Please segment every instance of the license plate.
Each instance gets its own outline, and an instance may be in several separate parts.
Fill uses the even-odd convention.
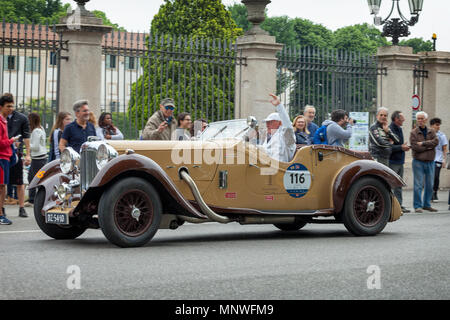
[[[64,225],[68,225],[69,223],[69,214],[64,212],[47,212],[45,215],[47,225],[48,224],[53,224]]]

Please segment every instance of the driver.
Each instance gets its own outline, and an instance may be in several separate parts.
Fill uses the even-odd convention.
[[[263,141],[262,146],[270,157],[281,162],[289,162],[293,159],[296,149],[296,141],[294,131],[288,115],[278,97],[273,94],[269,94],[272,98],[271,102],[276,108],[276,112],[271,114],[264,120],[267,128],[267,135]]]

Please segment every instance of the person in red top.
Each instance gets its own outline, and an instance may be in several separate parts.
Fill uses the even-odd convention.
[[[0,205],[1,209],[0,216],[0,225],[9,225],[13,223],[6,218],[5,211],[3,207],[4,202],[6,194],[6,185],[8,184],[9,176],[9,161],[12,155],[12,150],[11,145],[21,137],[8,138],[7,117],[12,109],[11,106],[14,106],[13,98],[9,95],[3,95],[0,99]]]

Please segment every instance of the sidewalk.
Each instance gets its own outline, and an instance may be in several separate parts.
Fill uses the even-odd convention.
[[[436,209],[440,212],[450,212],[448,202],[449,191],[447,190],[443,190],[445,191],[439,191],[438,194],[438,202],[433,202],[432,201],[431,206]],[[411,189],[409,190],[403,190],[403,206],[412,211],[410,212],[414,214],[413,199],[413,190]],[[424,211],[425,214],[430,212]]]

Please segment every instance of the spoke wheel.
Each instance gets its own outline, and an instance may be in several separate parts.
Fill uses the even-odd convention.
[[[383,216],[385,209],[385,204],[383,196],[380,190],[373,186],[366,186],[360,190],[357,194],[355,198],[354,205],[354,210],[356,218],[362,225],[368,227],[372,227],[379,223]]]
[[[134,177],[130,177],[117,181],[106,190],[100,198],[98,214],[100,226],[105,237],[112,243],[120,247],[136,247],[144,245],[151,240],[156,233],[160,224],[162,212],[162,205],[158,193],[153,186],[143,179]]]
[[[340,216],[344,224],[348,231],[357,236],[372,236],[381,232],[385,227],[390,218],[391,208],[391,198],[390,193],[386,186],[380,181],[375,178],[369,177],[363,177],[355,182],[348,191],[345,200],[344,209]]]
[[[145,233],[151,225],[154,216],[152,203],[149,196],[140,190],[134,189],[133,190],[127,191],[122,195],[119,198],[115,205],[114,212],[114,217],[117,228],[123,233],[128,236],[133,237],[139,236]]]

